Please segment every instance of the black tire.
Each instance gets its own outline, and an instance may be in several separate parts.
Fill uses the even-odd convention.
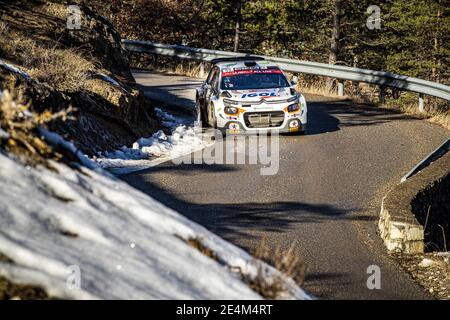
[[[197,100],[196,104],[197,114],[197,121],[201,121],[203,129],[209,127],[208,120],[207,122],[207,118],[205,115],[205,111],[200,102],[200,101]]]

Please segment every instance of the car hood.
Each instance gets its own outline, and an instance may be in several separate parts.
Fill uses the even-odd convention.
[[[286,87],[287,88],[263,89],[239,90],[231,90],[227,91],[232,95],[231,100],[246,102],[255,102],[270,101],[285,100],[293,97],[290,88]]]

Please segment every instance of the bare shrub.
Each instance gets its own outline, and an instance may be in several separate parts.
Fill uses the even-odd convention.
[[[266,299],[275,299],[280,298],[282,294],[286,292],[285,283],[285,279],[280,275],[270,273],[267,266],[260,260],[256,259],[252,261],[256,264],[257,270],[256,275],[251,275],[243,272],[240,267],[230,267],[231,271],[237,273],[242,280],[252,289]],[[188,240],[180,239],[206,256],[222,264],[216,253],[202,243],[201,239],[195,238],[189,238]],[[285,269],[279,270],[288,276],[288,274],[295,275],[294,266],[291,266],[289,261],[293,261],[290,257],[287,261],[281,261],[277,266]],[[267,257],[266,253],[258,250],[259,253],[263,253],[265,258]],[[293,253],[289,253],[288,256],[291,257]],[[268,247],[264,245],[264,251]]]
[[[254,254],[255,258],[259,259],[266,262],[274,267],[286,276],[293,279],[299,286],[303,285],[307,270],[307,266],[295,252],[295,244],[292,244],[287,250],[278,245],[273,251],[269,245],[266,238],[263,238],[260,243],[259,247],[255,250]]]
[[[264,270],[264,266],[259,262],[257,273],[255,277],[251,277],[240,272],[241,277],[246,284],[253,290],[259,294],[266,299],[272,300],[280,298],[282,294],[286,291],[284,279],[279,276],[275,275],[268,276]]]
[[[30,103],[25,103],[22,94],[6,90],[0,93],[0,129],[5,133],[0,140],[0,146],[4,147],[7,151],[21,157],[27,162],[31,164],[40,163],[44,163],[46,159],[52,158],[58,160],[62,157],[60,154],[54,152],[50,146],[46,143],[39,133],[38,128],[44,126],[52,121],[59,119],[65,121],[72,109],[65,110],[57,113],[52,113],[48,111],[39,114],[30,112]]]

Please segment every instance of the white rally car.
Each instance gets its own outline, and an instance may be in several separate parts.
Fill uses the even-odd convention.
[[[307,106],[304,96],[295,90],[295,81],[290,83],[281,69],[275,64],[258,57],[243,57],[239,58],[222,58],[213,60],[211,70],[205,82],[197,89],[196,98],[196,106],[198,114],[198,120],[202,122],[203,126],[210,126],[225,132],[235,134],[277,130],[281,132],[292,132],[305,133],[307,122]]]

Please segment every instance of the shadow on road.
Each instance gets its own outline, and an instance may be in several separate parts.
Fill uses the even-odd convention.
[[[331,219],[346,219],[354,221],[374,221],[374,216],[358,215],[350,215],[351,212],[358,212],[359,208],[343,209],[325,204],[315,204],[289,201],[264,203],[256,202],[239,203],[239,198],[233,203],[204,202],[205,198],[202,194],[195,194],[187,185],[184,194],[199,199],[198,202],[190,202],[162,187],[157,176],[153,182],[154,176],[167,170],[183,176],[190,175],[194,176],[199,173],[207,171],[213,180],[214,173],[224,173],[237,170],[230,166],[218,165],[179,165],[167,164],[122,177],[124,181],[185,216],[227,239],[238,237],[250,237],[251,231],[284,233],[296,224],[303,223],[319,223]],[[222,192],[227,192],[225,187]]]
[[[339,100],[335,101],[324,101],[312,102],[308,103],[309,120],[308,120],[313,134],[314,134],[315,127],[318,133],[324,132],[324,129],[333,129],[333,126],[340,127],[335,130],[329,130],[329,132],[339,130],[339,128],[357,126],[368,126],[379,125],[388,122],[406,120],[414,120],[419,118],[399,112],[400,111],[377,107],[369,104],[361,103],[356,103],[349,100]]]
[[[350,221],[374,221],[377,217],[366,215],[360,215],[350,214],[360,210],[358,208],[344,209],[326,204],[308,203],[299,201],[255,202],[247,202],[239,203],[239,199],[231,203],[210,202],[201,194],[197,194],[193,187],[191,191],[187,184],[183,192],[173,191],[164,187],[160,182],[159,174],[165,175],[166,171],[176,172],[176,175],[192,175],[192,180],[201,171],[210,173],[213,180],[215,174],[220,172],[225,173],[236,170],[232,167],[217,165],[212,166],[204,165],[181,165],[176,167],[172,164],[165,164],[139,173],[121,177],[124,181],[191,220],[196,222],[205,227],[212,232],[242,248],[248,252],[254,253],[261,244],[262,239],[270,235],[270,247],[274,249],[278,246],[284,244],[276,239],[286,233],[295,231],[300,224],[318,224],[337,219],[342,219]],[[333,298],[343,285],[352,280],[350,275],[334,273],[308,273],[305,282],[305,287],[319,298]],[[186,200],[185,197],[199,200]],[[249,198],[244,194],[242,198]],[[225,187],[222,192],[227,192]],[[325,286],[329,291],[324,291]]]
[[[329,109],[331,106],[331,104],[327,102],[322,102],[312,102],[308,103],[308,124],[307,135],[315,135],[330,132],[338,131],[340,122],[339,119],[331,115]]]

